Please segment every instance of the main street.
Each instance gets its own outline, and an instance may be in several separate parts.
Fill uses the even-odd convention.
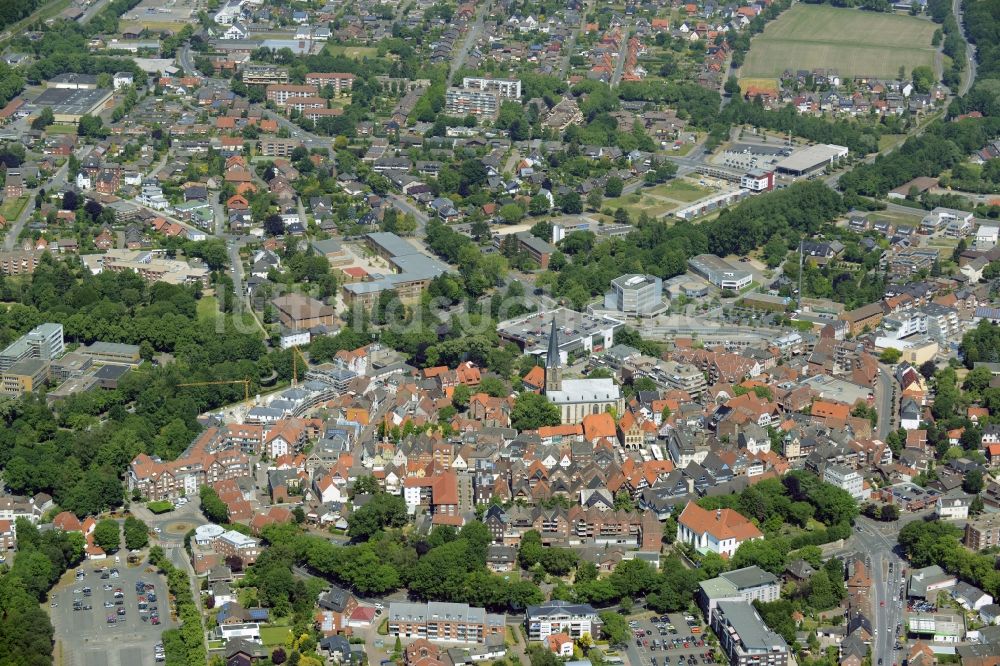
[[[896,628],[903,620],[903,611],[899,591],[903,581],[902,573],[904,562],[896,553],[894,536],[899,525],[893,525],[888,537],[879,530],[880,524],[860,515],[856,520],[854,539],[859,547],[859,551],[866,556],[871,579],[872,629],[871,653],[873,666],[898,663],[895,650]],[[910,520],[916,519],[920,516],[911,515]]]
[[[447,83],[451,85],[455,76],[463,66],[468,56],[476,42],[484,26],[485,15],[490,11],[491,3],[483,3],[477,8],[475,18],[465,38],[459,51],[454,59],[450,68]]]
[[[890,367],[884,364],[879,364],[880,372],[877,378],[874,392],[876,409],[878,414],[877,437],[883,441],[894,428],[896,419],[896,388],[897,384]]]

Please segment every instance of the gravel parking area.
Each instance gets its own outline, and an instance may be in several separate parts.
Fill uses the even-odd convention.
[[[693,624],[689,624],[683,613],[672,613],[651,618],[647,615],[630,619],[630,627],[632,631],[627,652],[632,666],[706,666],[716,663],[709,657],[704,656],[713,649],[704,641],[707,630],[698,617],[692,616]]]
[[[171,616],[165,579],[152,571],[147,571],[148,565],[144,562],[142,566],[127,566],[123,556],[121,564],[116,564],[113,557],[99,562],[85,562],[78,568],[84,572],[83,579],[78,579],[73,571],[68,572],[50,594],[50,601],[57,604],[48,608],[55,630],[58,651],[62,656],[62,663],[67,666],[155,666],[154,645],[160,641],[162,631],[175,626]],[[155,603],[161,623],[158,627],[140,618],[135,583],[140,580],[153,584],[157,598]],[[114,602],[114,591],[121,587],[124,604],[110,609],[104,606],[106,601]],[[103,567],[117,568],[120,575],[116,578],[102,579],[98,570]],[[74,610],[74,599],[79,599],[92,609]],[[88,597],[83,594],[84,587],[90,587],[93,593]],[[106,617],[115,614],[115,624],[109,624]],[[125,616],[117,615],[117,608],[125,608]],[[112,585],[112,590],[103,590],[105,585]]]

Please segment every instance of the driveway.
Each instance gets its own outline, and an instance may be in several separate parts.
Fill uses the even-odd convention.
[[[101,562],[85,561],[79,568],[85,574],[82,580],[76,580],[73,571],[67,572],[50,594],[50,600],[55,600],[59,606],[48,608],[55,628],[56,654],[62,657],[62,666],[151,666],[155,664],[154,645],[161,640],[162,632],[177,625],[172,618],[165,579],[157,574],[144,560],[141,565],[127,566],[122,555],[122,563],[116,565],[112,556]],[[141,620],[135,586],[140,579],[155,586],[160,625],[154,626]],[[104,585],[121,588],[124,595],[125,616],[118,616],[115,609],[104,608],[105,601],[114,601],[113,591],[104,591]],[[120,574],[118,578],[101,579],[97,569],[104,566],[117,568]],[[73,610],[73,599],[81,599],[93,606],[91,610]],[[90,587],[93,591],[89,598],[82,594],[83,587]],[[115,614],[116,623],[108,624],[106,619],[109,614]]]

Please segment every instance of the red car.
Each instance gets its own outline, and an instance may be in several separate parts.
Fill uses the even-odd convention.
[[[884,607],[885,606],[885,602],[883,601],[881,601],[880,604],[881,607]]]
[[[683,643],[683,645],[685,648],[689,648],[690,646],[691,645],[687,642]]]

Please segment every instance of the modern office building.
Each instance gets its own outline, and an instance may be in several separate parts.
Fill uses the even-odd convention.
[[[734,267],[716,255],[702,254],[689,259],[688,264],[691,270],[707,280],[712,284],[721,289],[738,290],[751,284],[752,280],[752,273],[748,270]]]
[[[27,359],[40,359],[50,361],[59,357],[64,353],[65,349],[62,324],[54,323],[46,323],[38,326],[11,344],[0,353],[0,371],[5,371],[11,368],[15,363]]]
[[[663,305],[662,292],[662,279],[653,275],[631,274],[625,274],[611,281],[611,291],[605,295],[605,307],[609,309],[615,309],[627,314],[642,315],[648,315],[662,309]]]
[[[50,361],[38,358],[26,358],[15,363],[0,374],[0,390],[4,395],[16,398],[28,392],[35,391],[48,381]]]
[[[720,601],[712,614],[711,625],[719,639],[721,649],[729,660],[730,666],[785,666],[788,662],[789,648],[783,638],[769,628],[751,604],[745,600],[738,601]]]
[[[141,363],[140,347],[136,345],[99,341],[95,342],[80,349],[79,353],[99,363],[105,363],[134,366]]]
[[[776,576],[756,566],[751,566],[720,574],[719,577],[699,582],[698,602],[707,620],[711,623],[711,614],[721,601],[741,601],[752,602],[759,599],[763,602],[776,601],[780,596],[780,582]]]

